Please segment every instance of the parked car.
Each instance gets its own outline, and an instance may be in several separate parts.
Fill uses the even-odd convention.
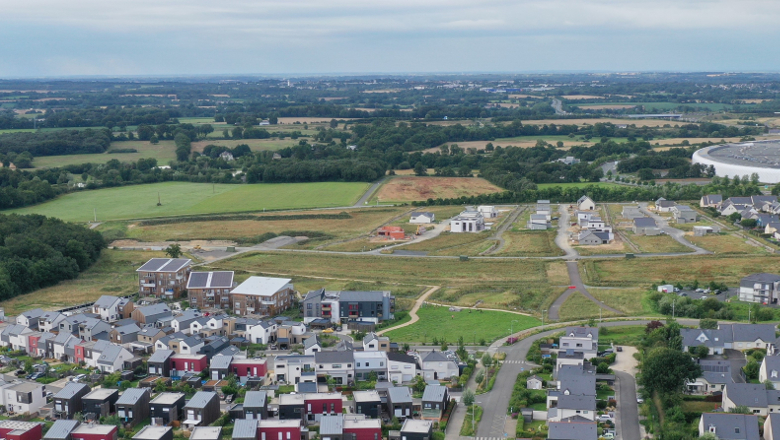
[[[88,376],[85,374],[79,374],[71,378],[71,381],[74,382],[80,382],[86,378]]]
[[[613,433],[609,432],[603,434],[599,437],[609,440],[611,440],[615,438],[615,436]]]
[[[641,404],[644,403],[644,399],[640,396],[637,396],[637,403]]]
[[[27,372],[23,369],[19,369],[21,370],[17,370],[15,374],[18,377],[20,377],[27,374]]]
[[[612,417],[611,417],[607,414],[601,414],[603,415],[599,415],[597,420],[600,422],[603,422],[612,421]]]
[[[616,346],[616,350],[617,352],[621,352],[623,351],[622,346]]]

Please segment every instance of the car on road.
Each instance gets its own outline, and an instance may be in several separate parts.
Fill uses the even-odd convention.
[[[612,421],[612,417],[611,417],[607,414],[601,414],[603,415],[599,415],[597,420],[600,422],[603,422]]]
[[[75,382],[79,382],[83,380],[87,377],[86,374],[78,374],[80,375],[73,376],[70,380],[70,381]]]
[[[611,440],[615,438],[615,436],[613,433],[609,432],[603,434],[599,437],[609,440]]]
[[[644,403],[644,399],[640,396],[637,396],[637,403],[640,404]]]

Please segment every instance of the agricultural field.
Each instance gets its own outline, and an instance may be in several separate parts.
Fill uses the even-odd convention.
[[[660,284],[663,280],[672,283],[683,282],[692,282],[697,279],[701,282],[713,281],[731,286],[738,285],[741,278],[752,273],[767,272],[776,272],[780,261],[780,257],[769,255],[757,259],[753,256],[725,255],[699,255],[668,258],[642,258],[640,262],[635,259],[618,259],[588,260],[579,266],[585,284],[597,286],[616,286],[648,288],[652,284]]]
[[[510,334],[510,326],[515,332],[542,324],[537,318],[507,312],[471,310],[464,309],[459,312],[450,312],[447,307],[427,306],[419,309],[418,314],[420,320],[409,326],[385,333],[392,341],[429,343],[434,337],[440,340],[444,339],[451,344],[457,343],[459,337],[463,337],[465,343],[470,344],[478,343],[483,339],[488,343]]]
[[[541,310],[549,308],[556,298],[560,288],[535,283],[514,282],[516,283],[481,283],[470,285],[463,284],[443,287],[429,297],[429,301],[437,303],[448,304],[464,307],[480,307],[520,311],[538,315]],[[553,272],[557,270],[557,266],[551,266]]]
[[[764,247],[758,246],[748,242],[743,238],[729,234],[724,233],[720,234],[713,234],[699,237],[691,235],[685,238],[692,243],[717,254],[767,254],[768,252]]]
[[[692,252],[692,249],[679,243],[670,236],[663,234],[654,236],[636,235],[630,231],[626,231],[626,234],[631,242],[635,244],[639,248],[641,253],[667,253],[688,252]]]
[[[566,321],[593,318],[597,318],[601,315],[603,317],[614,316],[614,313],[606,310],[602,310],[600,306],[578,292],[575,292],[564,302],[559,311],[559,316],[561,321]]]
[[[606,289],[592,288],[588,288],[589,293],[597,299],[607,305],[623,312],[628,316],[646,316],[656,314],[649,306],[645,300],[645,290],[640,288],[627,289],[613,288]]]
[[[441,198],[458,198],[464,196],[473,196],[483,194],[502,192],[504,190],[480,178],[444,177],[395,177],[384,183],[372,199],[375,202],[378,198],[379,203],[399,203]]]
[[[501,235],[505,242],[504,246],[497,252],[490,255],[499,256],[529,256],[533,257],[550,256],[558,256],[566,254],[554,243],[557,232],[555,228],[546,230],[531,230],[519,231],[512,229],[506,231]]]
[[[71,305],[80,304],[96,300],[102,295],[112,295],[119,296],[137,293],[138,289],[136,273],[136,269],[151,258],[164,256],[164,252],[119,251],[107,249],[102,251],[102,255],[92,266],[82,273],[74,280],[63,281],[56,285],[45,288],[4,301],[0,302],[0,307],[4,307],[7,315],[15,315],[23,311],[35,308],[41,308],[45,310],[53,310]]]
[[[152,158],[156,159],[159,165],[165,165],[169,162],[176,159],[174,141],[160,141],[156,146],[146,141],[124,141],[122,142],[113,142],[106,153],[98,154],[83,154],[34,157],[33,164],[35,168],[46,168],[59,167],[69,165],[79,165],[85,163],[105,163],[113,159],[119,160],[121,162],[134,162],[142,158]],[[137,153],[110,153],[113,151],[122,149],[134,149],[138,151]]]
[[[126,238],[152,242],[175,240],[228,240],[238,242],[252,242],[256,237],[270,232],[280,236],[289,231],[314,231],[327,237],[321,240],[305,242],[293,245],[295,249],[307,249],[333,242],[367,234],[394,217],[405,213],[410,209],[389,207],[368,209],[347,209],[343,211],[296,211],[268,214],[257,214],[258,218],[273,216],[291,216],[287,219],[267,220],[241,219],[231,220],[221,216],[210,221],[185,222],[147,225],[143,222],[108,222],[97,228],[102,232],[122,228],[122,233],[111,238]],[[314,216],[326,214],[333,215],[342,212],[347,213],[350,218],[306,218],[296,219],[292,216]]]
[[[563,189],[570,188],[585,188],[589,186],[593,186],[601,188],[606,188],[615,187],[620,185],[612,183],[606,182],[572,182],[570,183],[558,183],[538,184],[537,186],[539,190],[552,188],[555,187],[559,187]]]
[[[215,184],[180,182],[157,183],[75,192],[38,205],[6,211],[8,213],[29,214],[33,213],[60,218],[67,221],[86,222],[93,220],[93,208],[97,214],[98,221],[123,220],[174,216],[307,208],[347,206],[354,204],[369,186],[365,183],[328,182],[279,184]],[[163,206],[157,207],[158,193]]]
[[[612,243],[600,245],[577,245],[572,247],[578,252],[578,254],[583,256],[602,255],[609,255],[629,253],[634,251],[629,247],[618,237],[617,237]]]
[[[429,252],[429,255],[476,255],[468,252],[480,249],[479,252],[486,250],[493,243],[488,243],[487,238],[492,235],[490,231],[485,231],[478,233],[453,233],[444,231],[438,236],[434,238],[418,242],[413,242],[398,248],[399,250],[420,251],[424,251]]]

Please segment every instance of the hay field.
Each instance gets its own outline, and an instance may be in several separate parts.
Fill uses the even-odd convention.
[[[630,231],[626,231],[629,240],[639,247],[640,251],[643,253],[665,253],[688,252],[692,252],[692,249],[679,243],[670,236],[664,234],[653,236],[636,235]]]
[[[413,177],[396,177],[384,183],[375,196],[380,203],[399,202],[422,201],[432,198],[457,198],[463,196],[471,196],[490,193],[502,192],[502,189],[481,178],[441,177]]]
[[[38,205],[3,212],[8,213],[29,214],[33,213],[60,218],[68,221],[85,222],[93,220],[93,208],[97,211],[98,221],[122,220],[174,216],[304,208],[348,206],[356,202],[368,187],[366,183],[325,182],[281,184],[214,184],[179,182],[160,183],[81,191],[68,194]],[[157,207],[158,193],[163,205]]]
[[[505,241],[504,247],[492,255],[499,256],[531,256],[535,257],[546,256],[559,256],[565,254],[554,242],[557,231],[555,228],[546,230],[528,230],[524,231],[508,230],[503,233],[502,237]]]
[[[561,321],[567,321],[581,319],[615,316],[615,313],[606,310],[602,310],[600,306],[583,295],[579,292],[575,292],[564,302],[559,311],[559,316]]]

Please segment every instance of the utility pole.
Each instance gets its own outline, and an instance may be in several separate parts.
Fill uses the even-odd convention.
[[[513,333],[513,323],[516,322],[520,322],[517,320],[512,320],[510,323],[510,337]]]
[[[542,311],[542,323],[544,327],[545,318],[545,315],[546,309]]]
[[[748,323],[752,322],[751,321],[751,311],[752,311],[749,307],[748,313],[749,311]]]
[[[677,300],[673,300],[673,320],[675,316],[675,301]]]

